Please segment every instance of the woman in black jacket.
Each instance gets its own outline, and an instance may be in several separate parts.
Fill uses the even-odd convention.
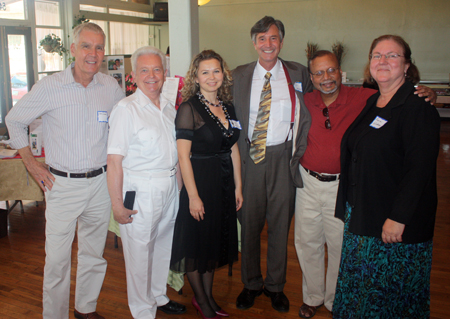
[[[336,207],[336,217],[346,221],[341,263],[333,309],[333,318],[429,318],[429,287],[432,253],[432,242],[437,202],[436,177],[436,164],[439,148],[440,118],[435,108],[414,94],[414,85],[420,81],[419,72],[411,60],[411,51],[408,44],[399,36],[385,35],[374,40],[370,49],[369,62],[365,74],[366,80],[377,83],[380,91],[369,98],[366,106],[344,135],[341,146],[341,176]]]

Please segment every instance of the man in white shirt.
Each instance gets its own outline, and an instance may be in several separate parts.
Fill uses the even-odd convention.
[[[71,250],[76,228],[78,225],[78,261],[75,298],[75,317],[80,319],[84,318],[97,319],[105,318],[96,313],[97,300],[103,283],[107,265],[103,255],[111,206],[106,181],[106,152],[108,128],[108,117],[114,105],[125,96],[114,78],[98,72],[104,56],[105,35],[98,25],[91,23],[78,25],[73,31],[73,41],[70,50],[76,61],[64,71],[42,79],[16,104],[6,117],[6,121],[11,139],[10,143],[12,147],[17,148],[27,169],[45,193],[46,197],[46,254],[43,289],[43,318],[60,319],[69,318],[70,279],[71,267]],[[46,165],[35,160],[28,145],[27,126],[36,118],[41,116],[43,121],[43,133],[46,149]]]
[[[289,312],[289,301],[283,292],[286,279],[287,251],[287,242],[290,224],[294,212],[295,186],[302,187],[302,182],[297,165],[291,165],[293,143],[302,154],[306,147],[306,138],[311,119],[303,101],[303,92],[312,91],[312,85],[306,68],[298,63],[280,60],[278,56],[283,45],[284,27],[282,22],[266,16],[256,23],[251,30],[253,45],[259,56],[258,61],[237,67],[233,72],[234,86],[233,93],[236,112],[242,126],[242,135],[238,142],[241,154],[244,204],[238,215],[242,226],[241,255],[241,276],[245,287],[236,300],[237,309],[247,309],[253,306],[255,298],[263,292],[270,297],[274,309],[281,312]],[[260,259],[260,235],[267,219],[268,226],[267,274],[265,280],[261,274]],[[260,114],[269,113],[267,130],[259,130]],[[261,107],[270,105],[270,113]],[[265,90],[270,85],[270,96]],[[260,133],[254,135],[257,126]],[[265,137],[263,142],[258,137]]]
[[[186,312],[186,307],[170,300],[166,295],[166,284],[169,270],[173,233],[178,207],[178,188],[176,174],[178,161],[175,136],[175,119],[176,111],[174,105],[160,93],[165,79],[165,57],[161,51],[149,46],[138,49],[132,56],[132,75],[138,87],[135,93],[119,102],[111,114],[108,147],[108,185],[115,220],[120,223],[120,230],[126,267],[128,301],[133,318],[155,319],[157,309],[170,314],[180,314]],[[133,210],[125,208],[123,202],[127,191],[136,192]]]

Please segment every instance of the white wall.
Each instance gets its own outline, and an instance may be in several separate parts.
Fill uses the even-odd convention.
[[[306,64],[305,50],[307,41],[317,42],[321,49],[331,49],[331,45],[336,41],[341,41],[348,47],[348,54],[343,58],[342,68],[351,80],[357,80],[362,77],[363,69],[367,61],[369,47],[373,39],[384,34],[397,34],[405,38],[411,48],[416,63],[421,73],[422,80],[449,80],[450,66],[450,0],[280,0],[211,0],[210,3],[199,8],[200,40],[200,50],[210,48],[215,50],[224,57],[230,68],[258,59],[250,38],[250,30],[254,23],[267,14],[284,22],[286,32],[285,43],[280,55],[284,59],[291,60]]]

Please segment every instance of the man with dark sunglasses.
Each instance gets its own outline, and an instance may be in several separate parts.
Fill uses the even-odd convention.
[[[330,311],[332,310],[339,267],[344,226],[342,221],[334,217],[335,207],[340,171],[340,145],[343,134],[365,106],[368,98],[376,92],[374,89],[349,87],[341,85],[342,77],[339,62],[334,54],[330,51],[320,50],[313,55],[308,64],[309,73],[313,84],[316,90],[310,93],[305,94],[304,101],[311,115],[312,121],[308,134],[306,150],[302,157],[296,150],[293,157],[294,161],[299,156],[301,174],[304,186],[296,189],[295,222],[295,244],[303,275],[303,304],[300,308],[299,316],[303,318],[310,318],[314,316],[318,308],[324,305]],[[432,90],[426,87],[420,87],[417,92],[421,96],[428,96],[427,101],[431,100],[435,101],[436,95]],[[327,244],[328,260],[327,274],[325,280],[325,243]]]

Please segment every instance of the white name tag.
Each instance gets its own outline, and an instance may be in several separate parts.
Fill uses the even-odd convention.
[[[237,129],[242,130],[242,128],[240,122],[236,120],[229,120],[230,123],[232,128],[236,128]]]
[[[107,123],[108,121],[108,116],[107,111],[98,111],[97,114],[97,118],[98,122],[102,122]]]
[[[388,121],[378,116],[376,116],[376,117],[370,125],[372,127],[376,129],[378,129],[385,125],[387,122]]]
[[[303,92],[302,87],[302,82],[295,82],[294,85],[294,89],[299,92]]]

